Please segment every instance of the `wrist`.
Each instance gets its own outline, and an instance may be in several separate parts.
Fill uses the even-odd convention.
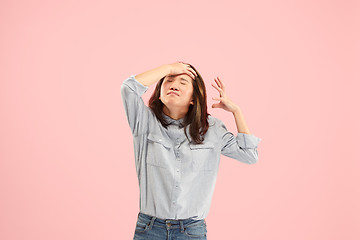
[[[168,75],[172,74],[171,73],[171,65],[169,64],[166,64],[162,65],[162,67],[163,68],[165,73],[166,73],[165,76]]]
[[[232,112],[234,114],[241,113],[241,110],[239,106],[236,106]]]

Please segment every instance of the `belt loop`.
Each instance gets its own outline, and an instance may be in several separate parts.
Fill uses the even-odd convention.
[[[151,221],[149,225],[149,229],[152,229],[153,224],[156,218],[154,215],[151,219]]]
[[[178,221],[180,222],[180,227],[182,234],[184,231],[184,229],[183,220]]]

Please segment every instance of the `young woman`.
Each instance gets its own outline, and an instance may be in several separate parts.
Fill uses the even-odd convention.
[[[207,111],[206,89],[203,79],[196,69],[190,64],[179,62],[167,64],[137,75],[132,75],[123,82],[121,88],[121,95],[128,122],[132,132],[133,138],[135,161],[140,190],[140,208],[135,230],[134,239],[160,240],[171,239],[206,239],[207,231],[205,219],[208,214],[217,176],[221,154],[248,164],[256,163],[258,159],[257,145],[262,139],[250,134],[239,106],[230,100],[225,91],[225,85],[219,78],[215,78],[215,84],[211,85],[218,90],[221,96],[213,99],[221,102],[211,105],[233,113],[237,127],[238,132],[236,136],[229,131],[221,120],[210,115]],[[147,91],[148,87],[157,82],[156,87],[146,107],[141,96]]]

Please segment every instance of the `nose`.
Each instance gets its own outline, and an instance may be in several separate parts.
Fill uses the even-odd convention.
[[[173,82],[170,88],[172,90],[178,90],[177,83]]]

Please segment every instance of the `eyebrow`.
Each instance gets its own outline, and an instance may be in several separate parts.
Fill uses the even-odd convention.
[[[179,79],[187,81],[188,83],[188,80],[184,78],[180,77],[182,78]]]
[[[182,77],[180,77],[180,80],[183,80],[188,82],[190,81]],[[169,75],[168,78],[174,78],[174,76],[173,75]]]

